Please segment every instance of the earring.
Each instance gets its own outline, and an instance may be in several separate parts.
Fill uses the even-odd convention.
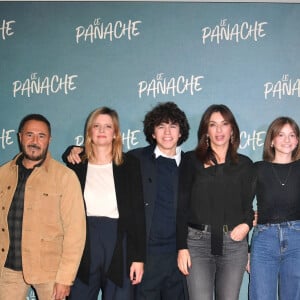
[[[209,146],[209,136],[207,134],[206,139],[206,144],[208,148]]]
[[[230,141],[232,145],[234,142],[234,137],[232,133],[231,136]]]

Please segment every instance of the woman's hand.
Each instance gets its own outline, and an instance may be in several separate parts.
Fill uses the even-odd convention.
[[[253,227],[257,226],[258,214],[257,210],[256,212],[255,210],[254,212]]]
[[[248,259],[246,267],[246,271],[250,274],[250,253],[248,253]]]
[[[241,241],[245,238],[248,233],[250,228],[249,227],[246,223],[244,223],[237,225],[231,232],[230,237],[235,241]]]
[[[131,264],[130,271],[130,278],[132,285],[134,285],[138,284],[142,281],[142,277],[144,272],[144,263],[140,262],[134,262]]]
[[[178,251],[178,257],[177,259],[178,267],[183,274],[185,275],[189,275],[189,270],[191,267],[191,260],[190,256],[189,251],[188,249],[182,249]]]

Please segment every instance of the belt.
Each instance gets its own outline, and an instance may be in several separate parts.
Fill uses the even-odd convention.
[[[188,223],[188,226],[194,229],[195,229],[206,232],[211,232],[211,225],[199,224]],[[226,233],[232,230],[234,226],[224,225],[222,227],[224,233]]]

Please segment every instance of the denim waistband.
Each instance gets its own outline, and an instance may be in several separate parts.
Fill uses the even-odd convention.
[[[279,227],[288,227],[292,226],[296,224],[300,224],[300,220],[294,220],[292,221],[287,221],[279,223],[269,223],[257,224],[257,226],[263,226],[272,227],[270,226]]]

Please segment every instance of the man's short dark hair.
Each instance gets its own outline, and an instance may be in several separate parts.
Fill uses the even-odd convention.
[[[46,124],[48,128],[50,136],[51,134],[51,127],[50,123],[47,118],[40,114],[29,114],[22,119],[20,123],[18,132],[20,133],[23,129],[26,123],[29,121],[33,120],[42,122]]]
[[[177,144],[178,146],[188,139],[189,131],[189,124],[186,116],[184,112],[173,102],[167,102],[163,103],[158,103],[153,109],[146,114],[143,122],[144,126],[144,133],[147,141],[151,144],[156,144],[156,140],[152,136],[154,132],[155,127],[162,123],[168,123],[170,122],[174,124],[179,124],[181,137],[179,139]]]

